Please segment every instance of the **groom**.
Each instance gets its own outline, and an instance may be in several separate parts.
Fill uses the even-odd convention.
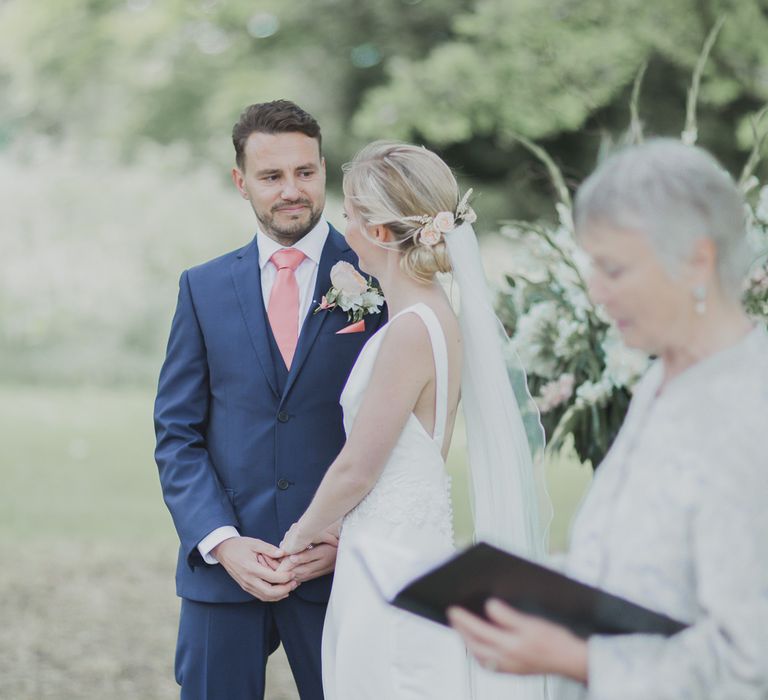
[[[263,697],[267,656],[283,643],[302,700],[322,699],[320,643],[336,554],[332,535],[281,568],[276,544],[307,507],[326,470],[340,450],[345,439],[339,397],[361,347],[384,320],[384,313],[366,316],[364,329],[355,333],[341,309],[314,311],[331,285],[330,270],[337,261],[358,262],[342,236],[322,218],[325,199],[325,170],[319,126],[313,117],[288,100],[248,106],[232,130],[237,163],[231,174],[241,196],[250,202],[257,219],[256,237],[247,246],[184,272],[155,404],[156,458],[164,497],[181,542],[176,575],[177,593],[182,598],[175,673],[183,700],[253,700]]]

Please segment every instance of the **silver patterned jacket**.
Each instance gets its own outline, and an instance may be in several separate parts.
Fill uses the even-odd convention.
[[[663,366],[657,361],[638,385],[625,422],[613,446],[598,471],[573,526],[565,570],[569,575],[691,624],[688,629],[670,639],[643,634],[589,639],[589,689],[562,681],[555,682],[555,697],[603,700],[768,700],[768,333],[757,327],[737,344],[702,361],[669,382],[660,394]]]

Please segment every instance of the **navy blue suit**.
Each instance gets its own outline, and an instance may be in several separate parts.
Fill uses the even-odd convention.
[[[184,272],[155,404],[156,457],[164,497],[181,540],[176,575],[177,594],[183,599],[176,670],[184,698],[220,698],[250,700],[259,696],[267,655],[283,640],[302,698],[322,698],[320,679],[320,636],[332,575],[303,583],[290,597],[277,603],[262,603],[241,589],[221,565],[206,565],[197,549],[198,543],[216,528],[231,524],[244,535],[276,544],[307,507],[326,470],[341,449],[345,439],[339,397],[362,346],[386,319],[384,313],[366,316],[366,331],[337,335],[349,322],[341,310],[315,312],[313,302],[302,326],[292,366],[288,372],[273,339],[262,296],[256,239],[245,247]],[[357,259],[341,235],[331,226],[321,257],[313,300],[318,301],[330,286],[330,268],[341,259],[356,265]]]

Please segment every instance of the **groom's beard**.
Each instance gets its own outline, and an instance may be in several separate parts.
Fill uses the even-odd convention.
[[[293,202],[280,204],[273,206],[267,215],[256,212],[257,218],[264,232],[283,245],[290,246],[299,241],[315,227],[322,215],[324,202],[316,206],[309,199],[303,199]],[[287,212],[287,210],[301,205],[303,208],[295,212]]]

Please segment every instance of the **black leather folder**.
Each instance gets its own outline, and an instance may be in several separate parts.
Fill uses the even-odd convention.
[[[484,543],[479,543],[467,549],[408,584],[389,602],[400,608],[447,626],[446,611],[449,606],[459,606],[485,618],[484,605],[491,598],[501,599],[520,611],[543,617],[568,628],[580,637],[640,633],[670,636],[684,629],[686,625],[669,617],[570,578],[553,570]]]

